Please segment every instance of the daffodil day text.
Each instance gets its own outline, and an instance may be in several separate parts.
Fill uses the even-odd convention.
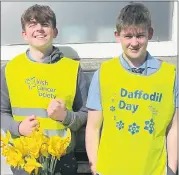
[[[133,112],[131,113],[135,113],[139,108],[139,105],[137,104],[129,104],[127,99],[134,99],[145,100],[149,100],[154,102],[158,102],[160,103],[162,99],[162,93],[154,92],[150,94],[145,92],[142,90],[136,90],[132,92],[130,92],[126,89],[125,88],[121,88],[120,90],[120,94],[121,100],[119,102],[119,106],[118,104],[119,109],[123,110],[127,110]]]

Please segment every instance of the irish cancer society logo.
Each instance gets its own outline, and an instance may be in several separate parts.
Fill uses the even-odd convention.
[[[39,79],[35,77],[29,77],[31,78],[27,78],[25,81],[25,84],[27,84],[29,89],[29,90],[36,89],[39,97],[48,98],[52,98],[52,99],[56,98],[56,89],[54,88],[49,87],[49,83],[45,80]]]
[[[34,77],[30,77],[32,78],[27,78],[25,81],[25,82],[28,86],[30,90],[34,87],[36,87],[36,78]]]

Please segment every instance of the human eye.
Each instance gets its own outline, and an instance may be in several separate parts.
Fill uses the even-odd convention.
[[[125,35],[124,38],[128,39],[132,38],[132,35]]]
[[[136,36],[138,37],[136,38],[142,38],[146,36],[144,34],[140,34]]]
[[[43,23],[42,26],[47,27],[49,27],[49,24],[47,23]]]
[[[30,28],[34,27],[36,24],[37,23],[31,23],[27,26]]]

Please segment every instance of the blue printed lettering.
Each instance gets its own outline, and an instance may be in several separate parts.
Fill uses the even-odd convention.
[[[144,100],[148,100],[149,98],[149,94],[145,93],[144,95],[143,93],[143,98]]]
[[[141,90],[136,90],[133,92],[128,92],[126,89],[122,88],[121,88],[120,92],[120,96],[122,97],[126,97],[132,99],[130,98],[140,99],[153,101],[157,102],[161,102],[162,98],[162,93],[159,93],[155,92],[151,94],[147,93],[145,93]]]
[[[127,96],[128,91],[126,89],[122,88],[121,89],[121,97],[123,97]]]
[[[119,107],[120,109],[124,109],[126,105],[124,101],[121,100],[119,103]]]
[[[119,105],[119,109],[123,109],[133,112],[131,113],[135,113],[137,110],[139,106],[140,105],[130,104],[126,104],[125,101],[121,100],[120,99]]]

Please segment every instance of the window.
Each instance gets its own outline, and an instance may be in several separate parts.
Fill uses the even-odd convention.
[[[59,30],[59,34],[54,43],[66,44],[67,43],[100,43],[115,42],[114,34],[116,18],[121,8],[128,4],[127,2],[91,2],[40,2],[37,4],[45,4],[50,6],[54,11],[56,15],[57,21],[57,27]],[[2,32],[1,39],[1,45],[14,44],[23,44],[24,42],[21,36],[21,29],[20,18],[25,9],[34,4],[36,2],[2,2],[2,6],[1,13],[2,14],[1,21]],[[173,6],[173,2],[142,2],[147,6],[151,12],[152,19],[154,31],[153,41],[167,41],[171,40],[172,27]]]
[[[66,56],[72,57],[76,57],[75,53],[81,58],[110,58],[121,54],[122,50],[120,46],[115,39],[114,34],[116,19],[119,12],[129,2],[105,1],[89,1],[87,2],[65,1],[61,2],[1,2],[1,54],[3,60],[8,60],[10,59],[19,53],[23,52],[27,47],[21,36],[21,30],[20,18],[25,9],[36,3],[39,4],[49,5],[55,12],[57,20],[57,27],[59,31],[59,35],[55,40],[56,45],[63,46],[61,51],[65,51]],[[142,1],[148,7],[151,12],[152,22],[154,29],[154,35],[148,46],[148,51],[154,56],[177,56],[177,12],[177,2],[161,1],[156,2],[156,1],[150,2]],[[70,51],[64,47],[72,48],[74,52],[68,52]],[[11,52],[9,50],[11,45]]]

